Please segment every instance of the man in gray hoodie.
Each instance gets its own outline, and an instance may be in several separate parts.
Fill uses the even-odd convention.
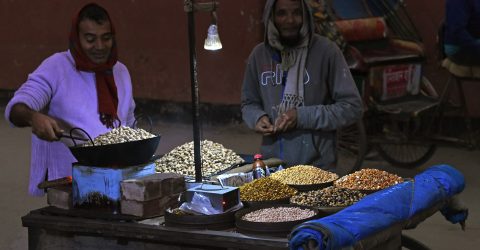
[[[243,81],[241,106],[243,119],[250,128],[263,135],[261,151],[265,158],[276,157],[284,160],[288,166],[302,164],[314,165],[327,170],[335,171],[336,153],[336,129],[353,123],[361,118],[363,105],[359,94],[341,51],[333,42],[314,33],[313,18],[310,9],[305,0],[267,0],[264,13],[265,31],[265,41],[256,46],[250,54]]]

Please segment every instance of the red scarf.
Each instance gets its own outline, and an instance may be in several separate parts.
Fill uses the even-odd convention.
[[[114,123],[118,118],[117,113],[118,99],[117,90],[113,74],[113,67],[117,61],[117,47],[114,39],[109,59],[105,64],[96,64],[91,61],[84,52],[80,45],[80,42],[78,34],[79,14],[73,18],[69,39],[70,46],[70,51],[75,61],[77,70],[93,72],[95,73],[98,103],[98,109],[100,120],[107,128],[114,128]],[[115,35],[113,24],[108,16],[110,23],[112,34]]]

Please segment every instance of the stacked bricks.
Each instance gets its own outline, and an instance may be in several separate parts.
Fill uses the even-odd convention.
[[[178,198],[181,193],[185,191],[185,181],[182,175],[174,173],[155,173],[155,174],[136,179],[131,179],[125,180],[120,183],[121,187],[122,196],[120,204],[122,214],[127,214],[145,218],[160,216],[164,215],[165,210],[170,207],[176,207],[178,204]]]

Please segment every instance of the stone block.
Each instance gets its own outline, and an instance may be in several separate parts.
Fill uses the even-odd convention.
[[[63,209],[72,209],[73,207],[72,194],[72,189],[71,184],[70,186],[66,186],[52,187],[47,189],[47,203],[51,206],[57,207]]]

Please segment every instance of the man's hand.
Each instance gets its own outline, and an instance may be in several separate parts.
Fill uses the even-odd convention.
[[[295,108],[289,110],[282,114],[276,119],[274,129],[274,133],[278,133],[285,132],[287,131],[295,128],[297,123],[297,113]]]
[[[38,112],[36,112],[32,114],[31,122],[32,130],[32,132],[36,135],[41,139],[48,141],[57,141],[59,140],[59,136],[64,132],[59,126],[56,120],[48,116]]]
[[[273,132],[274,128],[269,119],[267,115],[264,115],[258,120],[256,125],[255,127],[255,131],[258,133],[260,133],[266,136],[269,135],[271,135]]]
[[[13,124],[17,126],[22,127],[31,126],[34,134],[41,139],[48,141],[54,141],[59,140],[60,134],[64,132],[60,127],[58,123],[55,119],[51,117],[31,109],[23,103],[18,103],[13,106],[10,113],[10,119]]]

